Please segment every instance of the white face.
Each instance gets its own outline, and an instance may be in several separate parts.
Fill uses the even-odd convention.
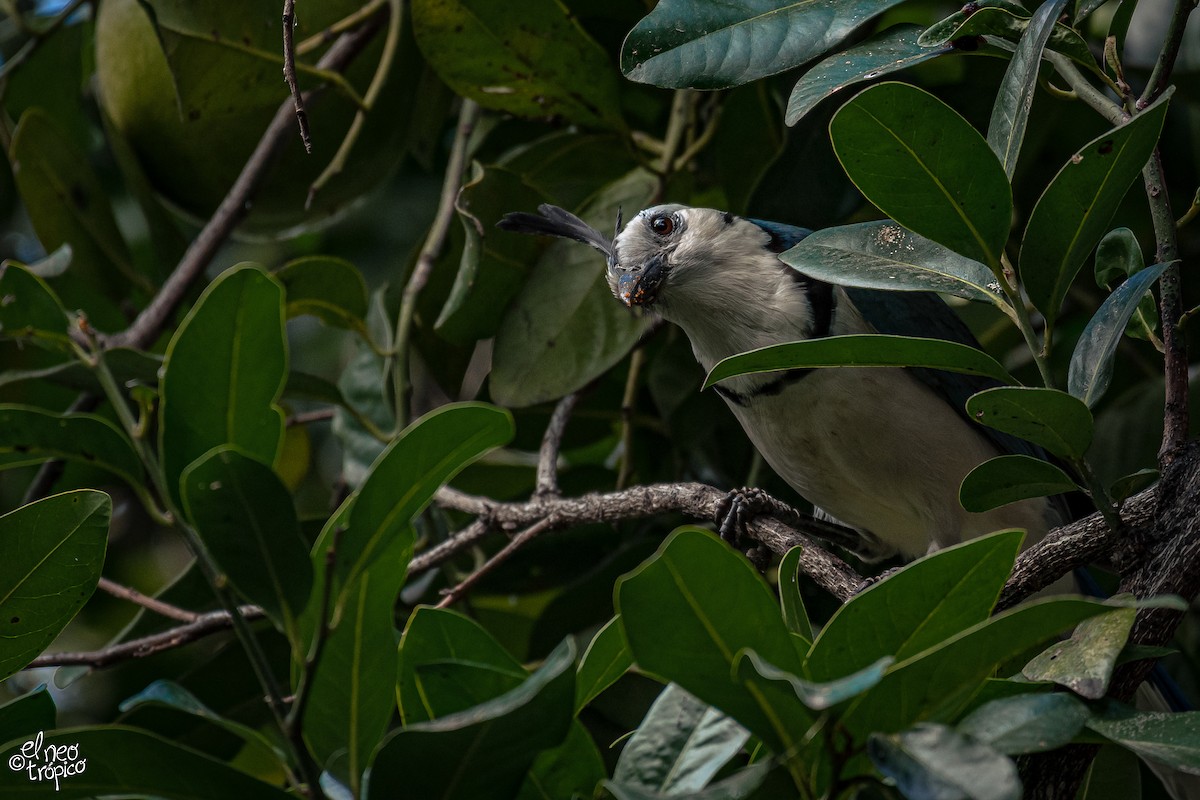
[[[657,302],[659,289],[674,265],[671,257],[683,239],[687,226],[688,212],[695,210],[679,205],[663,205],[644,210],[628,223],[615,240],[615,256],[607,274],[609,285],[615,297],[628,306],[648,306]]]

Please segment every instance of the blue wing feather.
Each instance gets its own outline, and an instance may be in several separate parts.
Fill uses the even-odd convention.
[[[758,226],[772,236],[770,248],[773,252],[781,253],[797,244],[811,233],[811,230],[781,223],[748,218],[748,221]]]

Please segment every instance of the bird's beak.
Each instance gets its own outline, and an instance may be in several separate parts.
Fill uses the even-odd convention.
[[[616,291],[617,297],[629,307],[638,306],[650,306],[655,302],[660,285],[667,272],[665,256],[660,254],[647,261],[639,268],[624,272],[618,277]]]

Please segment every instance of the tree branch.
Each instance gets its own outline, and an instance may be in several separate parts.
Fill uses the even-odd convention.
[[[558,496],[559,492],[557,476],[557,462],[566,425],[579,399],[579,392],[574,392],[563,397],[556,406],[545,431],[540,448],[534,497]]]
[[[101,577],[98,584],[98,588],[113,596],[126,600],[165,617],[188,623],[195,623],[201,615],[155,598],[143,594],[134,589],[115,582],[105,577]]]
[[[312,154],[311,136],[304,98],[299,91],[296,79],[295,64],[294,30],[295,18],[295,0],[284,0],[282,17],[283,31],[283,53],[284,59],[283,74],[293,100],[295,115],[306,153]]]

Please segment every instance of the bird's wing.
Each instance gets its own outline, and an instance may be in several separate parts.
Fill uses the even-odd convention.
[[[781,253],[793,247],[810,234],[811,230],[786,224],[749,218],[748,221],[756,225],[771,235],[770,249],[774,252]]]

